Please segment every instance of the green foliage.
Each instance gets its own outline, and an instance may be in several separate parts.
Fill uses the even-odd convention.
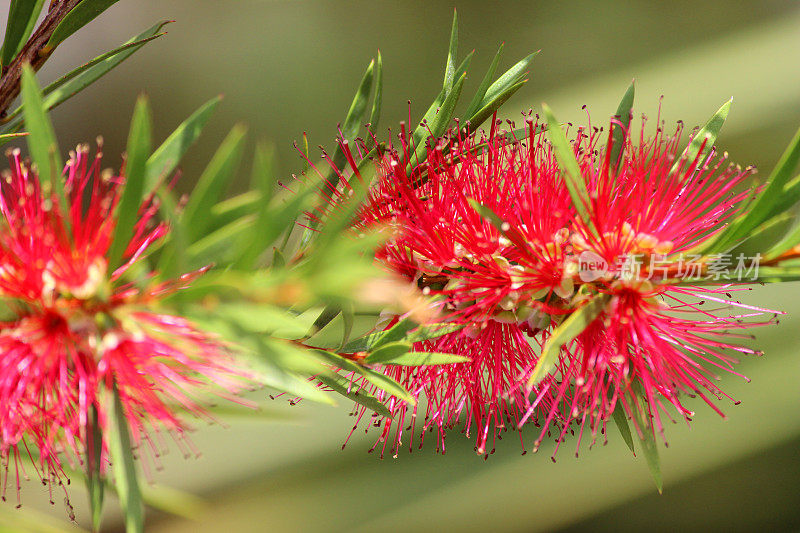
[[[144,31],[119,47],[101,55],[62,76],[43,89],[43,105],[49,111],[74,96],[109,72],[149,42],[166,34],[159,31],[169,22],[163,21]],[[4,131],[14,131],[22,126],[22,106],[10,112],[3,127]]]
[[[589,213],[591,204],[586,184],[581,173],[579,164],[575,157],[575,153],[559,123],[548,106],[543,104],[543,110],[548,127],[547,132],[551,142],[558,161],[574,207],[579,217],[588,225],[592,225]]]
[[[610,300],[610,294],[601,294],[596,296],[584,305],[570,314],[553,332],[544,345],[540,356],[528,381],[528,385],[532,387],[538,383],[554,368],[562,347],[577,337],[601,313]]]
[[[633,398],[632,408],[636,428],[640,443],[640,448],[646,460],[651,475],[660,494],[663,490],[663,480],[660,465],[660,461],[655,434],[655,430],[648,406],[652,404],[652,399],[645,397],[644,390],[638,382],[635,382],[632,387],[633,391],[632,399]]]
[[[142,96],[138,99],[134,112],[127,144],[127,153],[125,165],[125,182],[122,194],[116,209],[117,222],[112,243],[108,253],[109,268],[112,271],[119,267],[124,253],[134,232],[134,227],[137,221],[138,213],[145,191],[146,167],[147,161],[150,156],[152,121],[149,104],[146,97]]]
[[[43,6],[45,0],[11,0],[9,7],[9,12],[5,34],[2,46],[0,50],[0,65],[7,66],[19,52],[31,34],[34,28]]]
[[[85,477],[91,510],[93,530],[100,531],[105,490],[105,483],[101,476],[102,454],[102,435],[98,419],[98,414],[96,406],[91,406],[89,414],[89,419],[86,430],[87,435],[86,442],[86,473]]]
[[[680,158],[676,161],[671,170],[672,173],[677,172],[682,164],[692,165],[702,160],[712,148],[729,112],[732,103],[732,99],[722,105],[719,109],[697,133],[682,154]]]
[[[144,525],[144,505],[137,478],[127,419],[118,392],[114,386],[111,400],[114,404],[108,410],[109,448],[116,489],[125,517],[126,533],[138,533],[143,531]]]
[[[800,198],[800,183],[790,181],[800,159],[800,129],[794,137],[766,181],[765,187],[756,197],[745,213],[729,225],[715,244],[714,249],[723,249],[748,235],[754,229],[770,219],[780,215],[795,204]]]
[[[94,19],[119,0],[83,0],[64,17],[56,27],[47,43],[48,48],[54,48],[69,37]]]
[[[614,123],[612,128],[610,160],[611,170],[616,176],[623,152],[625,137],[625,131],[630,127],[631,115],[635,93],[635,82],[632,81],[625,93],[619,105],[615,114],[620,123]]]
[[[45,183],[50,183],[57,195],[62,213],[68,213],[68,206],[64,190],[64,184],[61,178],[62,161],[52,125],[42,102],[42,95],[33,70],[30,66],[25,65],[22,72],[21,91],[25,123],[29,134],[26,138],[33,161],[37,166],[40,179]]]

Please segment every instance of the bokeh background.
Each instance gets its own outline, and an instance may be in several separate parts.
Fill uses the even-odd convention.
[[[174,495],[182,508],[191,508],[193,520],[151,511],[148,532],[368,531],[721,530],[798,530],[800,522],[800,286],[760,287],[745,296],[748,302],[790,312],[779,325],[759,330],[757,345],[767,353],[762,359],[743,361],[740,368],[753,382],[722,375],[723,387],[742,404],[722,402],[727,421],[700,404],[691,429],[682,422],[668,428],[669,448],[661,451],[666,491],[658,496],[643,460],[632,458],[614,430],[608,443],[574,457],[568,441],[553,465],[548,448],[522,457],[515,436],[501,442],[487,462],[473,453],[472,441],[453,432],[444,457],[429,448],[382,461],[365,451],[373,441],[358,431],[345,450],[340,448],[352,423],[346,404],[337,407],[269,401],[256,418],[227,420],[228,428],[200,426],[192,437],[203,456],[186,459],[175,449],[150,476],[153,481],[197,496]],[[160,19],[174,19],[167,37],[150,44],[93,87],[53,112],[62,148],[104,135],[108,166],[118,166],[136,94],[147,91],[155,109],[157,142],[207,98],[222,92],[226,98],[206,134],[186,158],[181,186],[187,191],[228,129],[239,120],[248,124],[253,138],[266,138],[276,144],[283,176],[297,170],[301,163],[291,143],[307,131],[311,144],[331,146],[364,68],[380,47],[385,67],[383,129],[407,117],[409,99],[416,118],[439,91],[454,3],[433,1],[122,0],[59,49],[40,75],[44,82],[122,42]],[[647,1],[566,2],[458,1],[461,54],[477,49],[468,84],[476,87],[498,44],[505,42],[505,67],[532,51],[542,49],[530,68],[530,82],[504,108],[509,119],[546,100],[562,120],[585,120],[584,103],[597,123],[606,120],[632,78],[637,78],[636,112],[655,118],[663,94],[662,119],[701,125],[726,99],[735,96],[733,109],[718,142],[737,163],[757,165],[766,176],[800,123],[800,4],[789,0]],[[15,531],[26,521],[30,531],[74,531],[87,526],[87,505],[78,486],[71,489],[78,524],[69,524],[61,497],[51,506],[42,486],[26,483],[22,514],[10,503],[0,506],[0,531],[13,512]],[[119,530],[118,515],[112,507],[106,521],[107,531]],[[246,187],[247,164],[231,193]],[[0,11],[5,17],[9,0],[3,0]]]

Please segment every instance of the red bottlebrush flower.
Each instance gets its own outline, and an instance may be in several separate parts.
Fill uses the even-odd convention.
[[[749,192],[740,187],[752,170],[731,166],[723,168],[727,156],[715,161],[714,149],[690,159],[679,159],[680,126],[672,137],[665,134],[661,123],[654,138],[645,140],[644,123],[637,147],[627,131],[617,173],[610,168],[610,145],[598,150],[600,130],[587,135],[580,129],[573,144],[590,197],[590,224],[577,223],[571,235],[574,279],[586,296],[603,294],[609,300],[603,311],[563,353],[557,369],[560,384],[554,394],[562,408],[551,411],[550,417],[566,416],[578,422],[582,430],[587,424],[594,440],[619,404],[636,423],[639,410],[648,427],[636,427],[639,432],[663,431],[661,416],[668,416],[667,405],[688,420],[694,414],[681,403],[684,396],[699,397],[722,415],[708,396],[726,396],[713,381],[716,368],[732,372],[736,354],[756,354],[755,350],[736,344],[737,330],[772,322],[752,318],[774,313],[735,302],[730,293],[743,288],[741,283],[732,285],[711,272],[726,259],[722,254],[716,263],[693,253],[714,237],[727,221],[739,213]],[[605,273],[578,272],[580,261],[588,258],[605,264]],[[736,267],[737,258],[727,258],[731,271]]]
[[[533,368],[552,314],[564,313],[562,296],[567,288],[563,275],[564,253],[574,212],[566,186],[560,179],[554,155],[535,122],[529,120],[529,133],[521,142],[501,135],[451,135],[429,149],[425,165],[409,165],[411,150],[405,135],[401,135],[401,149],[385,153],[379,164],[380,181],[361,212],[359,228],[388,224],[394,231],[391,240],[376,254],[381,262],[422,289],[423,293],[437,296],[444,319],[465,327],[435,340],[416,343],[413,350],[447,352],[469,357],[469,362],[418,368],[385,367],[381,370],[404,385],[416,398],[427,404],[419,439],[427,428],[438,429],[437,449],[444,451],[445,431],[462,425],[466,434],[474,434],[477,453],[491,453],[492,442],[499,431],[516,427],[523,413],[524,391],[517,385]],[[387,399],[394,418],[384,420],[380,441],[393,440],[392,453],[396,455],[407,419],[416,419],[418,410],[394,399]],[[505,221],[499,228],[475,209],[478,203]],[[547,393],[539,401],[549,411]],[[408,440],[413,444],[414,423]],[[383,399],[384,393],[370,389]]]
[[[246,383],[236,375],[225,347],[216,338],[200,331],[185,319],[148,310],[159,298],[188,284],[197,274],[189,274],[173,282],[154,284],[145,288],[117,281],[153,242],[165,235],[168,228],[154,219],[158,207],[151,196],[140,207],[138,221],[122,258],[123,265],[109,273],[107,259],[116,226],[115,210],[125,184],[125,178],[100,172],[101,153],[91,161],[84,145],[73,154],[65,167],[68,214],[61,211],[57,198],[21,160],[18,149],[10,155],[11,168],[0,185],[0,210],[3,226],[0,236],[0,295],[14,316],[0,323],[0,454],[6,476],[3,485],[5,493],[10,462],[19,463],[21,453],[29,453],[42,479],[60,483],[62,460],[83,464],[90,416],[95,410],[101,431],[107,426],[106,403],[99,399],[104,392],[117,388],[134,443],[155,446],[148,433],[165,429],[180,439],[185,428],[176,411],[180,407],[204,417],[201,397],[212,390],[223,395],[240,389]]]
[[[377,255],[378,260],[434,297],[445,320],[465,327],[438,339],[415,344],[413,350],[449,352],[468,357],[470,362],[421,368],[381,367],[427,405],[421,429],[438,428],[438,449],[444,449],[444,431],[462,424],[467,432],[476,432],[476,451],[484,453],[496,431],[524,425],[532,415],[542,426],[535,450],[555,423],[558,443],[577,425],[581,436],[587,423],[593,442],[619,403],[629,416],[641,414],[659,430],[665,406],[671,405],[684,417],[692,416],[680,401],[683,395],[699,396],[718,410],[707,397],[723,395],[711,380],[715,367],[733,371],[734,354],[756,352],[736,344],[736,331],[770,322],[753,318],[770,312],[737,303],[727,294],[743,287],[723,280],[691,284],[685,271],[694,249],[708,242],[739,209],[748,192],[737,192],[751,170],[723,166],[725,158],[714,164],[714,152],[676,163],[681,129],[667,137],[660,126],[654,139],[646,140],[642,132],[636,147],[627,131],[618,170],[609,160],[610,147],[598,148],[602,128],[589,135],[579,129],[573,145],[589,195],[589,223],[579,218],[551,148],[530,120],[527,136],[517,140],[493,131],[487,136],[451,134],[430,147],[425,165],[409,164],[412,151],[403,133],[401,150],[387,152],[379,162],[379,177],[356,226],[389,225],[393,235]],[[529,391],[526,386],[547,341],[560,324],[595,296],[608,303],[584,332],[563,348],[554,370]],[[396,453],[410,417],[411,445],[418,411],[354,378],[355,383],[372,391],[391,409],[394,418],[383,420],[379,443]],[[640,280],[631,270],[631,257],[648,262]],[[706,277],[715,267],[706,257],[695,275]],[[602,271],[580,271],[586,260],[601,262]]]

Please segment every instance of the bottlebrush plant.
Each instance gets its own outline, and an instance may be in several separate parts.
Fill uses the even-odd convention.
[[[697,396],[721,413],[714,400],[726,396],[715,380],[718,370],[735,373],[735,358],[759,353],[739,342],[751,328],[774,323],[779,311],[742,304],[732,294],[754,283],[800,280],[800,229],[785,230],[786,214],[800,199],[800,132],[763,185],[751,185],[751,169],[730,165],[714,146],[731,104],[726,102],[704,127],[688,135],[658,122],[652,138],[631,121],[635,88],[632,83],[608,124],[563,127],[546,105],[520,127],[497,120],[497,110],[526,83],[532,53],[497,77],[502,46],[463,112],[458,109],[472,54],[457,64],[457,23],[454,19],[442,88],[419,122],[384,138],[379,129],[383,83],[381,54],[369,64],[342,125],[335,151],[313,159],[304,138],[301,173],[277,180],[271,147],[260,142],[254,151],[250,191],[227,199],[224,194],[245,153],[245,127],[237,124],[214,153],[189,196],[177,199],[172,188],[179,162],[206,125],[220,98],[209,100],[153,150],[150,106],[144,96],[136,103],[123,162],[118,171],[103,171],[102,147],[78,146],[64,161],[47,113],[161,34],[161,23],[41,89],[34,73],[58,45],[115,1],[55,0],[42,15],[44,2],[12,2],[0,59],[1,142],[25,136],[28,157],[13,149],[0,191],[0,296],[4,305],[0,321],[0,479],[4,496],[19,489],[28,465],[51,491],[66,491],[68,479],[85,480],[95,530],[99,530],[107,488],[119,496],[128,532],[143,531],[145,505],[174,511],[155,490],[139,483],[138,473],[163,447],[157,432],[166,430],[183,446],[192,421],[257,406],[266,386],[290,397],[332,404],[334,392],[353,402],[358,420],[375,431],[380,455],[423,445],[426,431],[442,453],[448,431],[462,429],[486,458],[501,432],[518,431],[524,450],[536,450],[545,438],[574,444],[606,438],[612,419],[630,448],[642,452],[661,491],[657,444],[666,418],[693,416],[684,399]],[[743,251],[746,239],[783,228],[785,235],[759,252]],[[233,407],[215,405],[219,398],[233,401]],[[8,111],[20,92],[21,106]]]

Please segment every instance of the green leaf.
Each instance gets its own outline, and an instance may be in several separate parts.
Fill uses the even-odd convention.
[[[9,12],[5,35],[0,53],[0,64],[5,67],[9,65],[25,44],[33,31],[44,4],[44,0],[11,0],[9,8]]]
[[[144,508],[143,501],[137,478],[127,419],[115,384],[113,391],[113,407],[108,412],[109,448],[116,489],[125,517],[126,533],[139,533],[143,531],[144,521]]]
[[[386,365],[419,366],[439,365],[463,363],[471,361],[469,357],[446,353],[434,352],[408,352],[386,360],[381,361],[373,360],[372,354],[364,360],[369,363],[378,363]],[[383,358],[384,351],[388,347],[384,347],[374,353],[381,352]]]
[[[632,411],[636,421],[637,434],[640,440],[641,448],[646,460],[651,475],[660,494],[663,492],[663,480],[660,467],[660,460],[657,445],[655,438],[655,430],[651,419],[645,408],[645,397],[640,384],[636,381],[633,386],[639,399],[632,407]]]
[[[22,132],[20,133],[16,133],[0,134],[0,146],[18,138],[26,137],[29,134],[26,132]]]
[[[527,56],[521,60],[504,73],[486,89],[480,102],[475,105],[470,105],[471,110],[474,106],[475,111],[471,114],[466,114],[473,130],[478,127],[484,120],[490,116],[515,92],[527,81],[525,78],[526,70],[531,61],[538,53],[538,51]]]
[[[800,223],[796,223],[785,235],[781,240],[773,245],[764,255],[764,260],[772,260],[776,258],[800,244]]]
[[[352,142],[356,137],[361,126],[366,116],[367,106],[372,86],[375,63],[373,59],[369,64],[363,76],[357,92],[351,104],[342,127],[342,134],[345,139]]]
[[[105,484],[101,474],[102,454],[102,437],[96,405],[92,405],[89,411],[89,418],[86,430],[87,434],[86,445],[86,471],[85,480],[90,503],[93,531],[100,531],[103,503],[105,491]]]
[[[404,337],[405,342],[414,343],[437,338],[463,329],[465,326],[462,324],[438,323],[440,324],[430,324],[419,327]]]
[[[279,330],[281,331],[281,338],[300,338],[307,333],[313,325],[313,321],[301,320],[299,316],[267,304],[261,304],[242,302],[218,305],[214,310],[214,314],[219,318],[232,321],[245,331],[253,333],[271,334]]]
[[[414,406],[418,402],[403,386],[393,379],[379,372],[361,367],[359,372],[365,379],[380,389],[401,400]]]
[[[188,237],[192,243],[203,235],[209,224],[208,214],[214,204],[218,202],[225,186],[237,169],[242,155],[246,130],[244,125],[235,125],[213,157],[200,177],[181,217],[182,224],[186,231]]]
[[[670,172],[676,173],[684,160],[690,164],[695,160],[702,159],[712,148],[729,112],[733,98],[724,103],[694,137],[682,154],[674,164]]]
[[[316,252],[311,261],[318,265],[325,255],[323,251],[340,239],[343,232],[350,228],[354,216],[360,206],[368,191],[368,185],[376,171],[376,165],[372,158],[379,151],[379,146],[368,153],[358,165],[353,178],[349,182],[351,194],[337,205],[336,209],[332,211],[325,221],[323,228],[316,235],[315,242]]]
[[[490,117],[518,90],[528,81],[526,80],[522,80],[515,84],[510,86],[491,100],[483,107],[476,112],[473,116],[469,117],[469,126],[471,132]]]
[[[146,43],[166,34],[159,32],[169,21],[163,21],[153,26],[117,48],[99,56],[58,79],[43,89],[45,109],[49,110],[54,108],[96,81],[141,48]],[[7,131],[20,127],[21,119],[10,120],[21,113],[21,106],[7,116],[8,123],[4,127]]]
[[[146,182],[148,190],[152,190],[160,181],[173,172],[189,148],[198,139],[211,116],[222,99],[221,95],[206,102],[179,125],[152,154],[146,162]]]
[[[367,350],[373,350],[386,345],[403,340],[409,331],[413,330],[418,324],[409,318],[406,318],[399,321],[392,327],[384,331],[376,338],[374,342],[367,347]]]
[[[416,404],[416,399],[401,385],[393,379],[381,373],[357,364],[342,357],[337,354],[323,350],[315,349],[314,351],[320,355],[331,365],[335,367],[359,374],[367,381],[389,394],[401,400],[411,404]]]
[[[532,387],[538,383],[554,368],[562,347],[577,337],[603,310],[612,297],[607,294],[599,294],[582,307],[576,310],[557,327],[544,345],[540,356],[528,381],[528,386]]]
[[[504,43],[501,44],[492,61],[473,98],[468,106],[464,116],[469,117],[473,116],[482,106],[483,100],[489,87],[492,83],[495,74],[501,58],[504,47]]]
[[[251,183],[253,188],[260,192],[261,198],[258,208],[255,226],[256,230],[242,237],[239,244],[239,254],[234,266],[241,268],[252,268],[260,256],[265,252],[267,248],[281,233],[280,227],[273,227],[271,217],[273,213],[270,203],[275,182],[275,172],[274,168],[275,152],[274,147],[270,144],[259,142],[256,147],[253,163]],[[300,205],[304,196],[299,193],[289,203],[297,206],[296,211],[285,215],[281,214],[284,219],[295,219],[301,212]]]
[[[90,22],[119,0],[82,0],[69,12],[65,16],[56,27],[47,43],[47,48],[51,49],[57,46],[67,38]]]
[[[42,102],[42,94],[39,88],[33,69],[28,65],[24,65],[22,70],[21,85],[21,94],[23,106],[23,112],[26,128],[29,133],[27,141],[31,156],[38,169],[39,179],[43,182],[49,181],[57,195],[62,213],[69,213],[69,207],[65,193],[61,170],[63,166],[53,128]],[[64,223],[69,224],[68,217],[64,216]]]
[[[230,244],[244,238],[254,231],[255,217],[250,214],[233,220],[229,223],[203,236],[189,246],[186,250],[189,268],[198,268],[211,263],[228,264],[236,250]]]
[[[409,167],[422,163],[425,159],[427,155],[427,146],[421,141],[429,136],[435,139],[441,136],[446,132],[452,118],[466,78],[466,74],[462,74],[458,79],[453,88],[447,95],[442,102],[437,112],[431,118],[426,120],[426,124],[418,127],[413,137],[417,138],[417,131],[421,131],[421,137],[415,147],[414,153],[410,158]]]
[[[366,390],[357,386],[351,386],[351,380],[342,376],[330,376],[320,375],[315,378],[319,381],[336,392],[354,402],[364,406],[384,417],[391,418],[391,413],[386,406]]]
[[[621,402],[617,401],[613,414],[613,418],[625,443],[635,456],[635,452],[632,434],[630,428],[627,417]]]
[[[412,345],[406,342],[392,342],[382,345],[376,349],[365,358],[365,363],[372,364],[384,363],[397,358],[411,351]]]
[[[258,204],[262,202],[262,197],[260,192],[255,190],[251,190],[246,192],[226,199],[214,205],[209,214],[212,220],[209,226],[210,231],[219,229],[243,217],[252,215],[256,212]]]
[[[345,141],[352,142],[357,136],[360,128],[365,119],[368,107],[368,103],[373,81],[373,74],[375,67],[375,60],[371,60],[363,76],[341,128],[341,135]],[[337,143],[337,147],[332,160],[334,165],[337,169],[342,170],[346,163],[345,155],[341,147]],[[327,182],[325,185],[327,191],[334,191],[339,178],[336,172],[331,169],[327,178]]]
[[[621,157],[625,138],[625,131],[629,128],[631,119],[631,111],[634,103],[635,87],[635,80],[633,80],[624,94],[615,114],[620,123],[613,123],[611,140],[612,144],[610,155],[611,172],[616,175],[621,161]]]
[[[586,184],[581,174],[580,167],[573,150],[561,126],[554,116],[548,105],[542,104],[543,110],[548,127],[547,132],[552,144],[557,159],[561,167],[568,190],[577,213],[587,224],[591,224],[589,215],[590,199]]]
[[[800,161],[800,128],[795,135],[766,181],[766,185],[743,216],[738,219],[728,227],[718,241],[717,246],[722,249],[746,236],[755,228],[773,216],[779,215],[792,204],[785,201],[785,197],[789,195],[795,202],[800,193],[800,187],[788,188],[792,174]]]
[[[458,31],[457,12],[454,8],[454,13],[449,44],[448,54],[444,78],[443,89],[447,95],[452,90],[455,77],[457,49],[458,41]]]
[[[376,82],[372,108],[370,114],[369,121],[371,131],[376,131],[379,122],[382,100],[383,75],[382,66],[382,57],[380,51],[378,51],[377,56],[375,70],[375,76]],[[307,144],[306,146],[306,153],[307,151]]]
[[[112,273],[122,262],[123,256],[134,233],[134,229],[139,217],[139,211],[145,190],[145,183],[146,163],[150,155],[152,123],[150,107],[146,97],[140,96],[137,101],[132,119],[127,146],[125,166],[125,181],[122,195],[116,209],[117,221],[112,242],[108,253],[109,269]]]

